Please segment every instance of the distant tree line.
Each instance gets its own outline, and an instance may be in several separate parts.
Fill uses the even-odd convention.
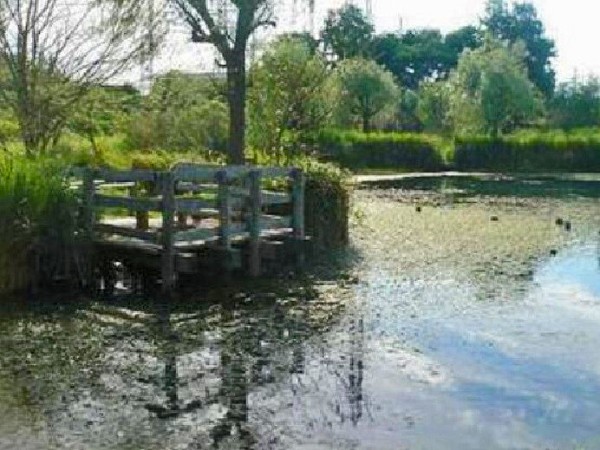
[[[29,155],[42,154],[58,142],[64,131],[85,136],[94,152],[98,151],[97,136],[123,134],[129,148],[178,150],[198,148],[226,154],[231,162],[243,163],[247,146],[276,154],[302,150],[310,135],[326,128],[427,132],[449,135],[483,134],[495,137],[523,128],[539,129],[597,127],[600,122],[600,81],[575,77],[558,85],[552,63],[557,51],[532,3],[489,0],[481,22],[446,33],[433,29],[416,29],[380,34],[359,7],[348,4],[327,14],[318,37],[304,33],[286,34],[265,44],[258,59],[249,65],[246,52],[250,38],[259,28],[273,26],[280,0],[229,0],[238,15],[232,26],[225,26],[220,13],[203,0],[170,0],[166,2],[189,28],[191,41],[216,47],[225,71],[222,79],[171,72],[157,78],[148,94],[102,87],[116,74],[129,68],[162,48],[162,17],[144,1],[106,0],[83,2],[76,14],[64,15],[65,0],[0,0],[0,141],[19,137]],[[147,30],[152,29],[154,47],[148,48]],[[73,22],[72,34],[59,32]]]
[[[510,4],[505,0],[489,0],[481,23],[466,26],[446,34],[434,29],[407,30],[394,33],[376,34],[374,26],[357,6],[349,4],[328,13],[318,39],[300,34],[282,36],[268,46],[263,57],[250,69],[250,114],[255,117],[278,116],[280,121],[271,125],[280,138],[261,141],[258,137],[265,128],[260,121],[250,134],[250,144],[278,148],[288,139],[302,131],[313,131],[316,127],[359,128],[366,132],[374,130],[425,131],[449,135],[484,134],[494,137],[523,128],[537,129],[594,127],[600,124],[600,85],[595,78],[573,80],[556,85],[556,75],[552,65],[556,52],[554,41],[546,35],[544,26],[532,4],[527,2]],[[317,120],[288,116],[293,111],[296,116],[309,113],[293,105],[304,104],[320,112]],[[318,75],[311,76],[298,68],[319,67]]]

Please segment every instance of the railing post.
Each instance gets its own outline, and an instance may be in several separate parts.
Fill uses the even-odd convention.
[[[304,172],[300,169],[294,169],[292,173],[292,178],[293,182],[292,191],[293,215],[292,218],[293,236],[297,239],[304,239],[305,235],[305,219],[304,221],[305,207],[304,199],[305,191],[305,177]]]
[[[84,265],[84,280],[81,282],[87,287],[92,284],[93,272],[94,256],[93,252],[94,248],[94,241],[95,235],[94,231],[96,219],[94,202],[95,198],[94,169],[86,168],[83,173],[82,211],[83,217],[84,245],[84,253],[87,259]]]
[[[95,193],[94,176],[94,169],[86,168],[83,175],[83,202],[84,224],[85,233],[88,240],[92,241],[94,237],[95,213],[94,202]]]
[[[302,267],[305,262],[304,248],[305,230],[305,187],[306,181],[304,173],[301,169],[294,169],[292,173],[292,200],[293,208],[292,223],[294,243],[294,249],[296,257],[296,262],[297,266]]]
[[[163,286],[163,292],[170,292],[173,288],[175,284],[175,265],[174,242],[174,226],[175,204],[175,182],[173,172],[164,172],[161,179],[162,197],[162,231],[161,236],[162,252],[161,271]]]
[[[135,216],[136,220],[136,229],[141,230],[147,230],[149,227],[149,213],[146,211],[134,211]],[[130,190],[130,196],[133,198],[138,198],[142,197],[142,193],[143,189],[141,182],[134,181],[134,185]]]
[[[258,277],[261,273],[261,261],[260,248],[261,226],[262,203],[261,180],[261,170],[252,170],[249,174],[250,187],[249,191],[250,195],[250,209],[248,225],[250,236],[249,248],[250,252],[249,257],[249,273],[251,277]]]
[[[230,269],[231,245],[231,201],[229,181],[228,179],[227,172],[224,170],[216,173],[216,180],[218,184],[218,196],[219,218],[219,232],[220,244],[226,255],[226,268]]]

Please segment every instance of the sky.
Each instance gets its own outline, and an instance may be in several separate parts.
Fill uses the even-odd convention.
[[[546,34],[555,40],[558,54],[554,64],[559,80],[568,80],[575,74],[582,76],[593,74],[600,74],[600,31],[597,20],[600,16],[600,4],[595,0],[532,0],[546,27]],[[371,0],[373,4],[373,19],[377,32],[396,31],[402,26],[403,29],[421,28],[439,28],[445,33],[469,24],[477,24],[484,11],[486,0]],[[199,51],[197,46],[189,43],[189,34],[187,30],[179,29],[174,32],[167,49],[155,64],[156,72],[162,72],[169,69],[175,69],[187,71],[212,71],[214,66],[212,52],[206,49]],[[301,6],[287,8],[287,18],[279,17],[280,28],[297,28],[308,27],[309,21]],[[318,30],[327,9],[340,7],[347,0],[316,0],[317,10],[315,24]],[[364,5],[365,0],[353,0],[358,5]]]

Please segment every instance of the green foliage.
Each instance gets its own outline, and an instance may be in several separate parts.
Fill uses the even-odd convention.
[[[467,25],[449,33],[445,37],[444,42],[447,48],[446,52],[448,52],[451,57],[450,63],[452,68],[456,66],[460,57],[465,50],[473,50],[483,45],[483,37],[479,28],[471,25]]]
[[[65,134],[51,151],[54,161],[64,166],[78,166],[107,167],[125,170],[133,168],[163,170],[178,162],[184,161],[189,162],[222,164],[224,159],[222,155],[204,150],[181,150],[156,148],[151,150],[147,149],[131,149],[125,135],[104,136],[98,137],[96,152],[91,149],[88,141],[82,136],[71,134]]]
[[[450,131],[451,126],[449,118],[451,93],[450,84],[446,82],[424,82],[419,86],[417,115],[426,132],[445,133]]]
[[[600,133],[596,130],[591,130],[568,133],[559,131],[547,132],[523,132],[501,138],[479,137],[465,137],[457,138],[455,144],[455,165],[458,170],[486,170],[508,172],[600,172]]]
[[[552,67],[552,60],[556,55],[554,41],[546,37],[544,26],[538,16],[535,6],[529,1],[514,3],[509,7],[506,0],[489,0],[486,9],[486,14],[482,21],[483,28],[498,40],[509,42],[514,45],[520,42],[526,46],[525,61],[529,78],[541,93],[548,97],[552,95],[555,85],[555,73]]]
[[[534,85],[527,77],[527,73],[522,61],[523,49],[519,46],[506,47],[503,43],[488,38],[483,47],[465,53],[461,58],[457,68],[449,80],[451,93],[450,102],[450,114],[455,130],[459,133],[487,133],[493,136],[511,131],[524,124],[532,122],[541,112],[541,103]]]
[[[337,10],[330,10],[325,20],[324,28],[321,34],[321,38],[326,54],[334,56],[339,60],[351,58],[365,57],[368,53],[374,31],[374,27],[365,16],[360,8],[349,3]]]
[[[352,189],[349,172],[334,164],[321,162],[313,157],[297,153],[288,153],[281,159],[269,152],[261,151],[253,151],[254,164],[266,166],[278,166],[297,167],[303,169],[307,177],[305,195],[305,222],[307,234],[311,237],[316,246],[320,248],[338,248],[347,244],[349,239],[349,230],[350,200]]]
[[[2,118],[0,121],[0,142],[5,143],[8,141],[14,141],[20,139],[21,135],[19,123],[9,118]]]
[[[355,131],[340,131],[331,130],[320,133],[315,139],[315,144],[326,158],[354,171],[358,171],[366,169],[423,170],[439,170],[443,168],[447,150],[445,143],[441,138],[430,135],[410,133],[363,133]]]
[[[141,107],[142,97],[139,91],[130,86],[98,86],[90,89],[86,96],[79,102],[67,124],[67,129],[74,133],[94,138],[103,135],[110,135],[125,132],[131,115],[139,111]]]
[[[408,89],[403,89],[400,100],[396,111],[397,125],[393,128],[396,130],[417,132],[421,130],[421,123],[418,116],[418,107],[419,99],[418,95],[415,91]]]
[[[361,123],[364,132],[370,132],[372,120],[378,116],[390,112],[400,99],[400,89],[395,83],[393,75],[371,60],[357,59],[350,59],[342,62],[336,70],[335,82],[339,96],[338,105],[338,120],[343,123]]]
[[[598,126],[600,123],[600,82],[596,77],[592,77],[586,80],[581,80],[574,78],[568,82],[562,83],[558,86],[553,98],[550,103],[550,121],[553,126],[567,130],[578,128]]]
[[[474,27],[464,27],[444,37],[439,30],[430,29],[420,30],[411,30],[401,35],[390,33],[374,37],[371,47],[371,53],[376,62],[392,72],[401,85],[411,89],[416,90],[424,79],[430,81],[444,79],[448,76],[450,70],[456,67],[459,57],[465,49],[473,49],[479,47],[481,42],[478,30]]]
[[[189,75],[177,72],[172,72],[156,80],[149,95],[144,101],[143,110],[131,117],[129,127],[127,131],[129,148],[146,149],[166,148],[176,150],[196,149],[217,152],[226,152],[227,146],[229,113],[222,94],[223,82],[208,77]]]
[[[48,161],[31,162],[21,157],[5,157],[0,163],[0,232],[4,238],[0,241],[0,292],[7,292],[26,288],[37,277],[51,277],[60,272],[64,260],[73,251],[76,227],[74,198],[64,183],[60,166]]]
[[[326,88],[328,73],[324,59],[310,48],[304,40],[287,36],[271,46],[251,72],[251,84],[249,92],[249,143],[255,148],[260,148],[275,154],[297,144],[300,134],[317,130],[326,125],[330,118],[332,101],[328,101],[329,94]]]

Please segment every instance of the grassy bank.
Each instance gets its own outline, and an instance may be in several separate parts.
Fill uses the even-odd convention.
[[[444,170],[518,172],[600,172],[600,131],[587,129],[570,132],[554,131],[527,131],[496,138],[484,136],[465,136],[449,138],[424,134],[390,133],[377,133],[367,134],[351,131],[327,131],[311,139],[312,144],[317,148],[323,159],[337,163],[350,170],[361,173],[382,173],[414,171],[435,171]]]

